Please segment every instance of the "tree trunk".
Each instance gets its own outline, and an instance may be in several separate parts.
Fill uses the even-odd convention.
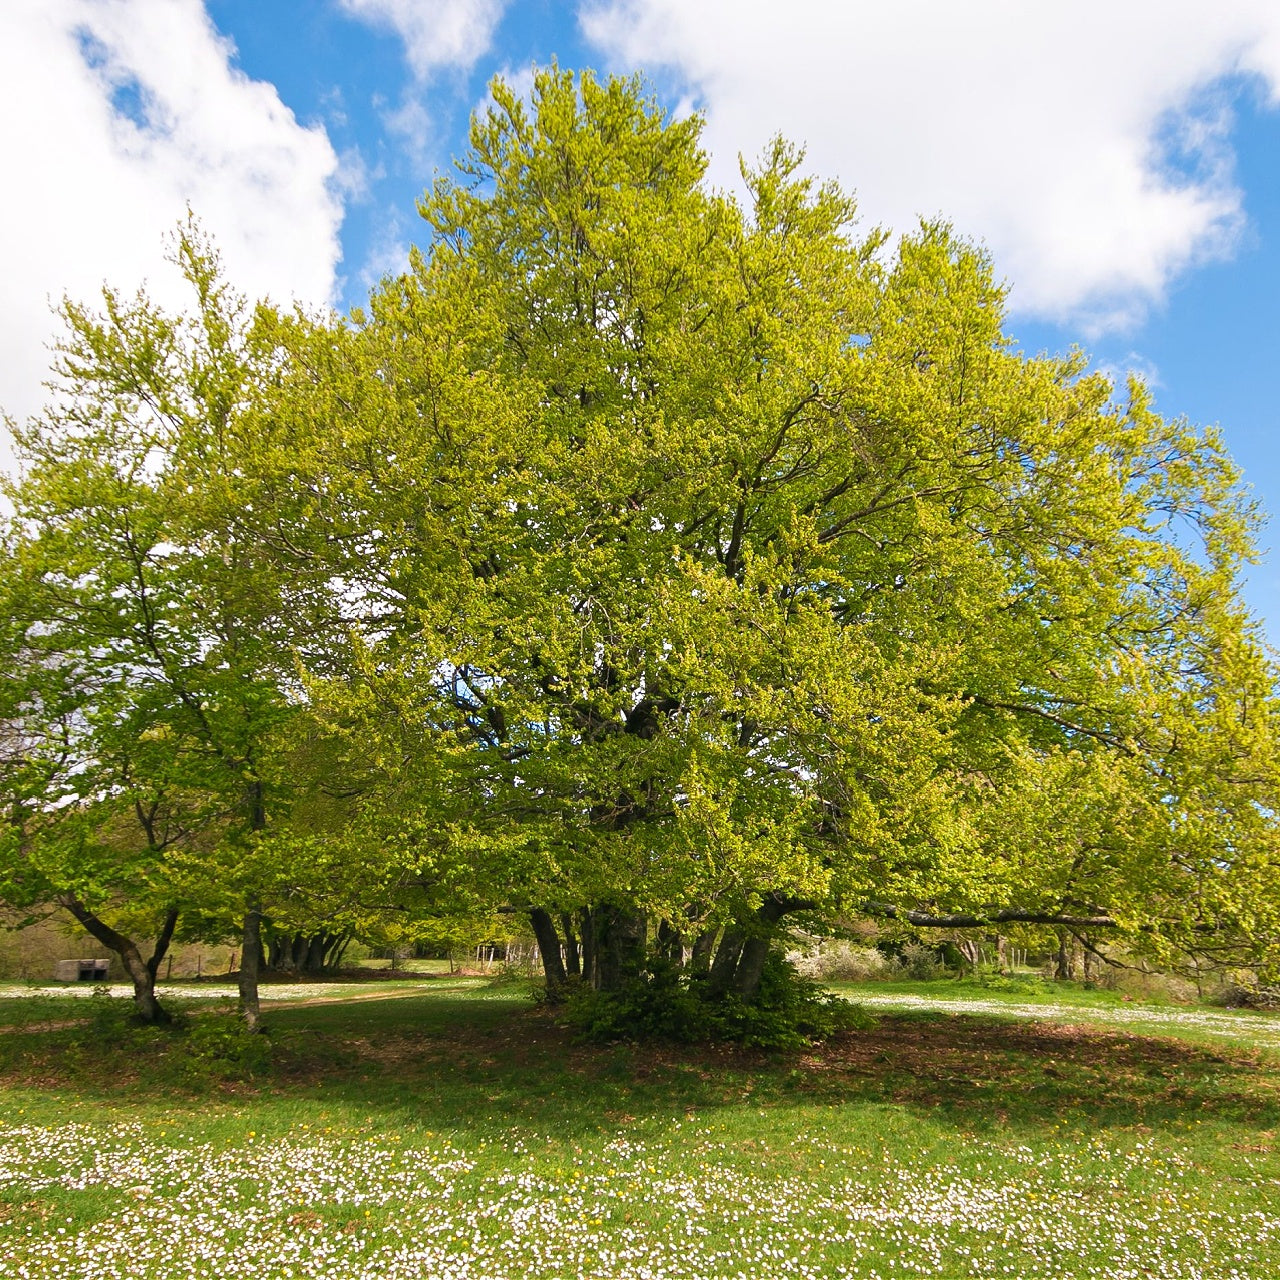
[[[678,969],[683,963],[683,935],[666,919],[661,919],[658,928],[655,947],[656,953],[664,959],[674,963]]]
[[[706,976],[709,971],[714,950],[718,929],[713,927],[700,932],[695,939],[691,951],[688,967],[691,976]]]
[[[578,940],[575,934],[572,915],[565,911],[561,916],[561,924],[564,936],[564,950],[567,975],[573,978],[580,978],[582,974],[582,960]]]
[[[598,976],[594,923],[591,908],[583,908],[581,912],[580,942],[581,950],[582,980],[598,989]]]
[[[110,927],[72,894],[59,895],[58,901],[93,937],[118,955],[134,987],[133,997],[139,1020],[149,1024],[164,1024],[171,1020],[170,1014],[159,1004],[155,994],[155,985],[158,969],[171,940],[178,916],[178,908],[172,908],[167,912],[150,961],[144,961],[135,941]]]
[[[726,926],[708,973],[708,988],[712,994],[717,996],[725,994],[732,988],[735,974],[746,940],[745,932],[738,925],[730,924]]]
[[[173,907],[167,912],[155,944],[151,958],[147,963],[147,967],[150,973],[153,987],[158,974],[159,966],[168,952],[179,915],[178,907]],[[170,956],[170,970],[172,965],[172,960]]]
[[[1073,956],[1069,932],[1064,929],[1058,929],[1058,947],[1056,965],[1055,980],[1060,981],[1070,980],[1074,976],[1073,969]]]
[[[540,908],[534,908],[528,912],[544,967],[547,999],[549,1003],[560,1003],[564,997],[567,975],[561,956],[560,943],[552,918],[548,912]]]
[[[259,980],[262,956],[261,937],[261,926],[262,918],[257,898],[248,899],[243,920],[242,952],[238,983],[240,1011],[248,1031],[258,1031],[260,1024]]]
[[[338,966],[350,940],[350,935],[318,931],[311,934],[300,933],[284,934],[264,923],[262,934],[263,965],[266,969],[279,972],[290,971],[302,974],[320,974]]]
[[[261,902],[256,892],[251,890],[246,896],[243,923],[242,952],[238,983],[240,1011],[246,1026],[251,1031],[258,1031],[260,1022],[259,980],[262,963],[262,923]],[[266,821],[263,783],[256,777],[250,784],[247,795],[251,831],[256,833],[265,829]]]
[[[770,946],[770,939],[765,936],[752,936],[745,941],[733,980],[734,990],[746,1001],[751,1002],[757,994]]]
[[[786,901],[776,897],[767,897],[757,910],[753,926],[744,943],[733,979],[734,990],[747,1002],[754,1000],[758,992],[764,968],[776,930],[776,926],[788,908]]]
[[[642,912],[609,904],[598,906],[592,912],[594,943],[596,961],[595,986],[600,991],[619,991],[626,981],[640,972],[643,963],[646,938],[646,921]]]

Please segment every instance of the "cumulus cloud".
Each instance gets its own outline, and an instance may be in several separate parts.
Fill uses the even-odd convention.
[[[419,79],[424,80],[433,72],[445,67],[469,68],[488,50],[505,6],[505,0],[341,0],[342,8],[351,15],[376,26],[394,30],[403,41],[410,66]]]
[[[0,406],[18,419],[38,410],[56,324],[48,309],[64,295],[91,300],[105,281],[129,293],[146,281],[153,298],[173,306],[186,302],[176,272],[164,262],[165,241],[190,207],[214,236],[235,286],[250,294],[325,304],[333,293],[342,215],[338,158],[321,126],[302,127],[269,84],[251,81],[233,65],[234,48],[213,27],[200,0],[7,0],[0,8],[0,168],[8,194],[0,206],[0,267],[7,299],[0,311]]]
[[[1025,314],[1121,329],[1162,298],[1170,281],[1197,262],[1231,253],[1244,227],[1243,196],[1232,178],[1230,77],[1260,76],[1280,106],[1280,9],[1270,0],[1210,6],[1199,0],[1078,0],[1071,4],[1026,4],[1008,0],[789,0],[588,0],[579,14],[584,34],[619,70],[638,66],[674,74],[679,88],[695,94],[706,114],[714,181],[734,187],[738,153],[754,158],[776,131],[807,145],[811,168],[856,188],[865,222],[908,230],[919,216],[943,216],[992,247],[998,268],[1013,284],[1012,305]]]

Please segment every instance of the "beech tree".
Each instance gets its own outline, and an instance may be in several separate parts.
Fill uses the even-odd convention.
[[[295,613],[306,587],[294,570],[287,595],[279,582],[280,568],[252,527],[246,472],[255,445],[249,409],[271,371],[270,313],[253,314],[220,275],[216,256],[192,223],[178,232],[173,256],[192,290],[187,315],[169,316],[143,295],[128,300],[107,289],[100,311],[68,301],[50,408],[15,433],[22,473],[6,490],[12,506],[3,575],[8,635],[8,725],[16,741],[52,744],[8,774],[17,819],[8,852],[14,876],[31,886],[39,883],[103,944],[121,952],[144,1016],[157,1017],[151,984],[179,910],[189,903],[242,920],[241,998],[247,1020],[256,1025],[262,899],[282,876],[278,858],[260,846],[271,815],[286,810],[291,781],[272,762],[297,714],[296,636],[308,619]],[[99,912],[138,910],[138,894],[165,904],[161,940],[150,964],[141,965]]]
[[[303,468],[343,493],[330,518],[359,533],[343,566],[366,648],[363,662],[320,695],[388,767],[361,810],[371,836],[411,847],[418,876],[529,912],[553,991],[574,971],[611,990],[657,951],[705,975],[707,989],[752,997],[779,921],[796,910],[874,914],[920,926],[979,927],[1003,921],[1117,931],[1154,950],[1226,938],[1249,947],[1276,936],[1275,674],[1236,588],[1257,519],[1216,434],[1157,416],[1141,384],[1118,390],[1079,357],[1025,357],[1003,333],[1003,293],[985,253],[931,223],[890,250],[879,233],[858,233],[850,196],[802,175],[802,154],[780,141],[743,174],[746,202],[707,188],[698,118],[669,119],[637,83],[541,72],[528,107],[499,80],[455,180],[439,179],[420,206],[433,238],[407,274],[384,284],[353,328],[296,334],[297,359],[281,390],[311,447]]]
[[[3,735],[0,770],[7,819],[0,840],[0,901],[35,918],[50,908],[63,908],[99,943],[117,954],[133,986],[137,1014],[148,1023],[168,1020],[155,995],[156,973],[171,941],[180,910],[166,873],[169,852],[199,822],[198,809],[175,776],[153,768],[150,717],[129,713],[111,686],[91,687],[84,670],[52,661],[45,650],[34,651],[19,638],[21,603],[8,594],[3,600],[6,662],[0,680],[0,724]],[[147,957],[146,934],[155,939]]]

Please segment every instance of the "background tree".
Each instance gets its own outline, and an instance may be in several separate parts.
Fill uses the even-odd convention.
[[[148,719],[121,706],[116,690],[91,685],[75,664],[63,665],[44,649],[34,652],[21,636],[21,609],[13,596],[6,594],[5,666],[0,681],[0,720],[4,741],[0,769],[7,819],[0,842],[0,899],[36,919],[44,908],[61,907],[101,944],[117,954],[133,986],[137,1014],[148,1023],[168,1020],[154,993],[156,975],[173,935],[180,907],[167,867],[171,849],[202,825],[200,798],[185,793],[182,780],[164,769]],[[140,935],[156,938],[148,958]]]

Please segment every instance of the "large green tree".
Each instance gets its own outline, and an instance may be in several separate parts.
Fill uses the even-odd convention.
[[[1003,293],[983,252],[930,224],[889,250],[879,234],[858,234],[850,197],[801,175],[801,155],[779,141],[744,174],[745,202],[707,188],[698,119],[671,120],[632,82],[550,71],[536,77],[530,107],[499,81],[456,180],[440,179],[420,205],[433,237],[408,274],[384,284],[353,328],[294,333],[297,360],[281,391],[308,447],[299,468],[326,497],[330,543],[349,549],[341,567],[365,656],[319,696],[377,760],[361,812],[370,836],[410,847],[419,882],[529,910],[553,986],[570,965],[613,987],[654,947],[708,969],[711,989],[754,993],[772,932],[790,910],[867,911],[917,924],[1043,923],[1119,930],[1156,948],[1210,937],[1259,940],[1275,933],[1275,676],[1235,588],[1255,519],[1216,435],[1158,417],[1139,384],[1120,394],[1078,356],[1026,358],[1003,333]]]

